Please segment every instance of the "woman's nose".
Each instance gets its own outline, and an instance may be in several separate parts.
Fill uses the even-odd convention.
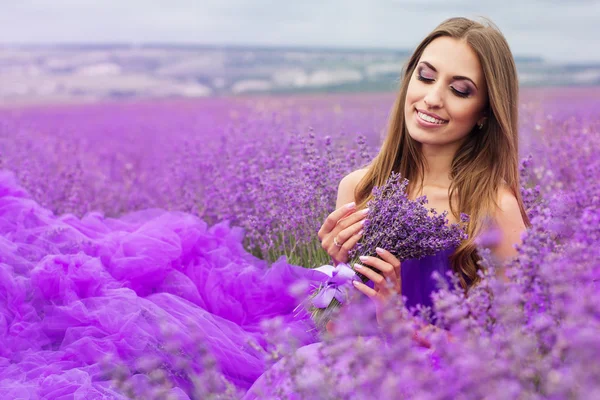
[[[434,108],[438,108],[442,106],[443,104],[442,97],[440,94],[440,89],[436,86],[432,86],[434,87],[430,87],[424,99],[425,104],[430,107]]]

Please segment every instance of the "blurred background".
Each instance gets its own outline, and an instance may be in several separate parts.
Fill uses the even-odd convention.
[[[600,53],[598,43],[600,36],[600,1],[509,0],[501,2],[422,0],[328,0],[295,2],[276,0],[138,0],[118,1],[62,0],[50,1],[34,0],[11,2],[3,0],[0,10],[0,104],[92,101],[110,99],[185,98],[307,92],[382,92],[395,90],[403,63],[420,40],[444,19],[455,16],[488,16],[504,33],[515,55],[521,86],[600,86]]]

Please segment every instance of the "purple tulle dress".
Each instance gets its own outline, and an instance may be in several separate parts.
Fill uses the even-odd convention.
[[[451,271],[450,257],[455,249],[446,249],[434,255],[412,260],[405,260],[402,264],[401,272],[402,278],[402,292],[406,299],[405,306],[410,309],[420,305],[429,307],[433,307],[431,295],[438,288],[432,275],[436,270],[450,286],[452,281],[446,272]],[[287,360],[285,358],[275,364],[259,378],[243,397],[244,400],[275,399],[281,398],[280,393],[285,393],[285,398],[292,400],[306,398],[293,394],[293,386],[287,373],[281,373]],[[319,366],[322,342],[315,342],[299,348],[294,354],[302,363],[301,369],[296,372],[297,376],[310,376],[310,381],[324,381],[325,377],[320,375],[322,370]],[[333,367],[338,371],[348,371],[353,358],[349,357],[341,357]],[[382,343],[375,345],[373,351],[381,351]],[[373,283],[369,281],[367,285],[373,288]],[[343,387],[345,382],[336,383]]]
[[[117,219],[106,218],[100,213],[90,213],[81,219],[69,214],[58,216],[36,203],[17,183],[12,173],[0,170],[0,391],[2,398],[45,399],[127,399],[122,389],[115,386],[108,373],[118,364],[123,367],[124,375],[139,398],[150,398],[143,394],[152,387],[143,360],[156,366],[156,359],[175,386],[163,395],[178,399],[194,398],[193,384],[183,370],[181,359],[186,359],[186,371],[202,372],[206,367],[204,351],[213,354],[221,374],[249,399],[258,398],[256,394],[266,384],[260,379],[267,368],[261,349],[267,346],[267,333],[261,323],[262,319],[280,316],[283,324],[297,338],[303,352],[310,352],[320,339],[307,315],[294,312],[299,301],[287,292],[297,281],[320,284],[328,278],[323,273],[288,264],[283,258],[271,266],[246,252],[242,245],[243,231],[223,223],[208,227],[205,222],[190,214],[153,209],[130,213]],[[429,296],[435,285],[427,278],[434,269],[443,273],[449,268],[446,252],[418,261],[405,261],[402,268],[403,290],[410,304],[431,304]],[[177,358],[169,345],[172,341],[178,344]]]

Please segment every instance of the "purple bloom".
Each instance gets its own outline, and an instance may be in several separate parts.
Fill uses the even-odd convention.
[[[408,198],[407,190],[408,180],[402,179],[399,173],[392,173],[383,187],[374,187],[373,192],[373,199],[368,202],[369,216],[364,226],[364,235],[349,255],[356,260],[358,255],[376,256],[376,247],[384,248],[389,251],[402,261],[409,259],[418,259],[445,249],[456,247],[467,237],[463,228],[458,224],[448,225],[447,212],[439,214],[434,210],[426,207],[427,201],[426,197],[422,196],[413,201]],[[464,220],[466,216],[462,215],[460,219]]]
[[[519,149],[532,155],[521,162],[521,194],[532,223],[514,259],[504,266],[509,283],[495,278],[496,263],[488,249],[480,249],[482,280],[468,292],[442,278],[431,309],[423,308],[416,316],[404,307],[390,309],[388,324],[380,328],[371,310],[353,308],[359,301],[348,302],[341,309],[335,338],[314,344],[314,323],[294,316],[298,300],[287,289],[308,297],[311,286],[330,277],[309,268],[329,263],[314,234],[334,205],[339,179],[371,161],[380,143],[380,132],[394,94],[218,99],[183,102],[93,104],[78,106],[4,108],[0,110],[0,166],[15,173],[0,172],[0,198],[2,203],[0,254],[0,378],[5,398],[48,398],[64,396],[123,398],[240,398],[258,376],[271,375],[275,380],[264,384],[267,394],[256,398],[413,398],[595,398],[600,391],[600,245],[600,146],[598,89],[583,87],[559,91],[525,89],[520,97]],[[430,323],[436,317],[435,327],[419,333],[433,345],[429,350],[417,349],[411,338],[416,327]],[[99,368],[107,352],[116,356],[105,374]],[[481,236],[480,247],[494,243],[494,236]],[[363,339],[381,334],[386,338],[385,344]],[[297,363],[284,363],[298,346]],[[225,386],[236,386],[243,392],[227,394]],[[273,361],[282,367],[262,375]],[[294,287],[301,277],[310,283]]]
[[[425,195],[413,201],[409,199],[406,191],[408,184],[408,179],[402,179],[399,173],[392,173],[384,186],[373,188],[373,198],[368,202],[369,216],[364,226],[364,233],[358,244],[350,253],[351,265],[358,261],[358,256],[376,256],[376,248],[380,247],[389,251],[402,261],[409,259],[418,259],[428,255],[432,255],[442,250],[458,246],[462,240],[466,239],[466,234],[461,226],[457,224],[448,225],[446,217],[447,213],[438,214],[434,209],[428,209],[424,206],[427,202]],[[331,315],[337,306],[342,303],[337,297],[342,297],[336,281],[329,285],[319,288],[314,292],[319,301],[313,302],[312,315],[318,326],[322,327],[327,320],[323,310],[327,309],[327,316]],[[356,273],[364,283],[369,280],[363,275]],[[463,214],[460,219],[466,220]]]

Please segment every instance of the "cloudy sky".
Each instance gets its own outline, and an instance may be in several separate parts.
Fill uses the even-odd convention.
[[[591,61],[600,62],[600,0],[561,1],[557,0],[483,0],[475,1],[445,0],[92,0],[0,0],[0,43],[142,43],[146,42],[175,43],[328,46],[411,49],[440,22],[449,17],[457,16],[476,17],[480,15],[491,18],[503,31],[515,55],[539,55],[549,61],[581,63]]]

